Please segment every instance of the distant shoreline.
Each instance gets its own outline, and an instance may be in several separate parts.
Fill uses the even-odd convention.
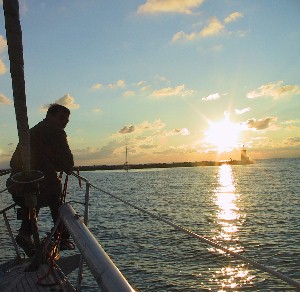
[[[143,164],[113,165],[101,165],[79,166],[74,167],[75,172],[78,168],[81,171],[85,171],[106,170],[116,170],[137,169],[141,169],[162,168],[166,168],[187,167],[210,166],[219,166],[224,164],[233,165],[243,165],[252,164],[255,162],[248,160],[249,161],[232,160],[227,161],[212,161],[190,162],[184,162],[162,163],[153,163]],[[2,169],[0,172],[0,176],[10,173],[10,169]]]
[[[225,160],[223,161],[212,161],[190,162],[182,162],[162,163],[158,163],[136,164],[128,164],[106,165],[100,165],[78,166],[74,166],[74,171],[80,170],[81,171],[111,170],[142,169],[165,168],[188,167],[211,166],[218,166],[226,164],[229,165],[244,165],[255,164],[255,161],[251,160],[242,161],[240,160]],[[0,169],[0,176],[10,173],[11,169],[7,168],[5,169]],[[264,159],[268,160],[295,159],[300,159],[300,158],[276,158]],[[260,160],[265,160],[263,159],[257,159]]]
[[[219,166],[224,164],[233,165],[243,165],[252,164],[255,162],[251,161],[230,160],[230,161],[212,161],[190,162],[184,162],[162,163],[153,163],[143,164],[109,165],[104,165],[82,166],[78,166],[74,168],[78,169],[79,167],[79,170],[83,171],[106,170],[114,170],[139,169],[162,168],[166,168],[187,167],[210,166]]]

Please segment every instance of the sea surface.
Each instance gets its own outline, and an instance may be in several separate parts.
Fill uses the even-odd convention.
[[[215,242],[245,257],[284,274],[292,279],[300,281],[300,159],[273,159],[256,161],[254,165],[238,165],[206,166],[187,168],[152,169],[121,171],[100,171],[82,172],[81,175],[89,179],[92,184],[105,191],[105,193],[92,187],[90,195],[89,227],[102,246],[134,288],[139,291],[297,291],[293,287],[281,280],[242,261],[226,255],[219,250],[195,238],[112,197],[108,194],[117,196],[139,207]],[[78,185],[78,179],[70,176],[67,201],[83,202],[85,185],[81,191]],[[0,242],[2,259],[7,259],[14,254],[2,219],[0,225],[1,238]],[[97,285],[86,267],[83,282],[83,291],[98,291]],[[41,233],[49,231],[51,227],[48,209],[44,208],[40,215],[40,227]],[[1,209],[11,202],[9,193],[2,193],[0,199]],[[79,214],[83,214],[83,205],[73,202],[73,207]],[[0,190],[4,189],[7,176],[2,176],[0,180]],[[11,210],[7,215],[13,220],[16,216],[15,211]],[[12,221],[13,231],[17,232],[18,221]],[[72,279],[76,280],[76,272]]]

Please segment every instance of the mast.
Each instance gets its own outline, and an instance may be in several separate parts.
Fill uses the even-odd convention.
[[[18,0],[3,0],[3,8],[4,12],[6,33],[8,49],[8,53],[10,61],[10,70],[12,81],[12,85],[15,111],[19,141],[20,152],[23,166],[22,172],[14,174],[10,179],[15,183],[27,184],[26,188],[23,193],[26,208],[30,211],[28,212],[34,241],[36,249],[36,256],[27,269],[27,271],[33,271],[37,270],[39,266],[45,259],[40,243],[37,221],[36,210],[37,195],[39,191],[39,183],[43,178],[43,174],[38,171],[31,171],[30,160],[31,155],[30,150],[30,138],[27,111],[25,87],[24,66],[22,36],[19,11],[19,5]]]
[[[30,141],[28,119],[27,112],[25,88],[24,67],[22,36],[22,32],[20,23],[19,6],[18,0],[3,0],[3,8],[4,12],[6,33],[8,49],[8,53],[10,61],[10,70],[12,81],[12,85],[14,101],[14,105],[16,117],[19,140],[19,144],[23,165],[23,169],[25,176],[29,176],[30,172]]]
[[[124,167],[123,167],[125,171],[126,169],[127,173],[129,169],[128,160],[128,147],[126,142],[125,155],[125,160]]]

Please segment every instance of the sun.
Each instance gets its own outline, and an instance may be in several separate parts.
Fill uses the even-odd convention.
[[[216,147],[218,148],[218,152],[228,152],[235,148],[239,147],[239,135],[241,131],[241,128],[239,124],[235,124],[230,121],[228,116],[225,116],[225,119],[221,121],[213,123],[211,121],[210,124],[209,129],[205,132],[206,138],[205,137],[205,142],[212,144]]]

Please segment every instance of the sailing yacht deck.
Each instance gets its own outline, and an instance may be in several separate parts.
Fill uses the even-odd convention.
[[[76,291],[68,281],[64,275],[64,274],[54,267],[50,267],[46,264],[41,265],[37,271],[33,272],[25,272],[26,267],[30,264],[30,259],[20,260],[23,262],[19,265],[17,265],[6,271],[0,275],[1,278],[0,291],[6,292],[11,291],[15,292],[40,291],[64,291],[68,292],[72,291]]]

